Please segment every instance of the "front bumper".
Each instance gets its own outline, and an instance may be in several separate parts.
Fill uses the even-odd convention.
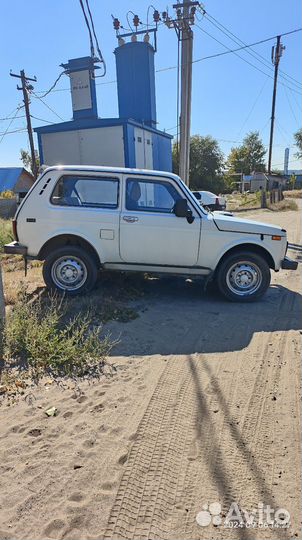
[[[15,241],[4,245],[4,253],[8,254],[17,255],[21,255],[25,257],[27,256],[27,247]]]
[[[298,266],[298,262],[291,259],[287,257],[286,257],[282,260],[281,264],[281,268],[283,269],[292,270],[296,270]]]

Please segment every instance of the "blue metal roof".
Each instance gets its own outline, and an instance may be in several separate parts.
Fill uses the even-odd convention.
[[[34,132],[39,134],[48,133],[68,131],[102,127],[106,127],[120,125],[125,125],[129,124],[163,136],[169,139],[173,139],[173,135],[171,135],[166,132],[153,128],[148,125],[140,123],[130,118],[129,119],[121,118],[85,118],[81,119],[73,120],[54,124],[52,124],[34,128]]]
[[[23,171],[23,167],[15,167],[1,168],[0,166],[0,192],[3,192],[7,190],[13,190],[19,178]]]

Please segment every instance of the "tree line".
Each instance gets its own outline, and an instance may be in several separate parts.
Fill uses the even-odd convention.
[[[227,158],[225,158],[217,140],[209,135],[205,136],[195,135],[191,137],[190,146],[190,188],[193,190],[205,190],[212,191],[216,193],[225,193],[233,191],[236,187],[236,182],[241,181],[238,177],[241,173],[246,174],[250,174],[255,171],[264,173],[266,169],[265,160],[266,149],[258,131],[252,131],[247,134],[240,145],[232,148]],[[23,163],[24,167],[31,171],[33,170],[31,157],[28,151],[20,149],[20,159]],[[298,159],[302,159],[302,127],[294,135],[297,151],[295,155]],[[179,160],[179,148],[177,143],[173,144],[173,172],[179,174],[178,158]],[[39,169],[39,157],[36,153],[36,160],[37,166]],[[273,172],[282,173],[279,170]]]
[[[232,148],[227,158],[225,158],[217,140],[209,135],[205,136],[195,135],[191,137],[190,146],[190,188],[196,190],[209,190],[217,193],[233,191],[236,187],[236,182],[241,181],[238,177],[241,173],[246,174],[251,174],[255,171],[260,172],[266,172],[265,156],[266,154],[266,149],[258,131],[252,131],[247,134],[240,145]],[[298,159],[302,158],[302,127],[294,134],[297,151],[296,156]],[[173,172],[178,173],[179,148],[177,142],[173,144]],[[275,173],[281,173],[276,170]]]

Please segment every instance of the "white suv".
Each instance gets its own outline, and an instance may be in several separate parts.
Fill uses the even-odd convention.
[[[50,288],[72,295],[88,291],[96,284],[99,269],[178,274],[189,276],[203,276],[208,280],[215,280],[221,293],[231,301],[252,301],[262,296],[270,284],[270,268],[278,272],[280,268],[297,269],[297,263],[286,258],[287,242],[286,231],[279,227],[217,214],[207,213],[179,177],[170,173],[146,170],[80,166],[58,166],[46,169],[36,182],[18,209],[13,226],[16,241],[5,246],[5,253],[21,254],[27,259],[44,260],[43,274],[46,285]]]

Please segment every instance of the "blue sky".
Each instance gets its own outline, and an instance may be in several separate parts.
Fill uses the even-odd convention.
[[[20,165],[19,156],[21,147],[28,148],[26,132],[8,134],[1,140],[3,132],[7,129],[10,120],[3,121],[15,109],[23,98],[16,88],[17,79],[9,77],[10,68],[16,73],[23,68],[29,76],[36,75],[35,92],[47,90],[61,71],[59,65],[69,59],[89,55],[89,40],[78,0],[12,0],[1,4],[0,41],[1,60],[0,65],[0,166]],[[271,113],[271,104],[273,67],[262,64],[242,50],[240,54],[247,62],[232,54],[197,62],[193,66],[192,134],[211,135],[217,139],[226,156],[232,147],[237,145],[249,130],[259,130],[265,145],[269,143],[269,121]],[[208,13],[247,44],[301,27],[301,4],[299,0],[290,0],[286,3],[280,0],[257,0],[247,2],[242,0],[211,0],[203,5]],[[301,161],[296,161],[293,134],[301,125],[301,67],[302,63],[301,32],[281,38],[286,49],[280,63],[281,74],[277,97],[276,123],[272,165],[282,169],[285,146],[290,146],[290,169],[302,169]],[[97,32],[102,51],[107,64],[107,76],[97,80],[98,113],[100,117],[113,117],[118,115],[115,79],[115,63],[113,51],[116,45],[116,38],[113,30],[111,14],[117,16],[126,27],[126,14],[129,9],[139,14],[142,21],[146,22],[149,2],[144,0],[117,0],[113,3],[97,0],[90,0]],[[164,68],[175,66],[177,61],[177,40],[174,32],[163,25],[158,30],[158,51],[156,55],[156,78],[157,112],[160,129],[167,129],[173,135],[176,131],[176,69],[159,71]],[[69,79],[63,75],[54,91],[44,100],[48,108],[36,98],[32,98],[31,111],[34,116],[55,123],[60,121],[57,115],[66,121],[72,118]],[[239,47],[201,15],[194,30],[194,59],[225,51],[219,40],[231,49]],[[253,48],[270,62],[273,40]],[[25,128],[25,118],[19,117],[12,122],[9,131]],[[167,8],[167,0],[154,1],[154,6],[161,11]],[[33,126],[40,126],[46,123],[33,119]],[[291,79],[300,81],[300,86]],[[22,109],[18,114],[23,115]]]

